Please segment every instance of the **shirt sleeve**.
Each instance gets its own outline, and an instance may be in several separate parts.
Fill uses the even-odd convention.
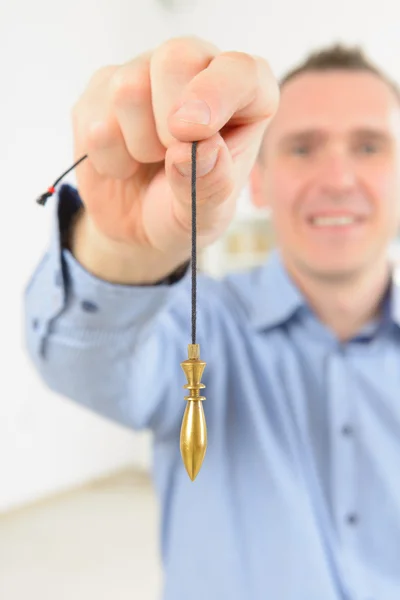
[[[136,286],[113,284],[97,278],[83,268],[61,241],[68,223],[81,204],[77,191],[65,184],[57,194],[51,241],[47,251],[32,275],[24,293],[25,335],[27,352],[40,377],[50,389],[96,412],[125,426],[136,429],[151,428],[159,435],[167,435],[179,427],[184,408],[179,400],[184,398],[183,386],[186,382],[180,363],[187,358],[187,346],[190,342],[191,286],[190,270],[186,268],[176,279],[153,285]],[[199,330],[205,326],[200,317]]]

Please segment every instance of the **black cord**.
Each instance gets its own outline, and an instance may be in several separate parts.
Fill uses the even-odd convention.
[[[197,142],[195,141],[192,145],[192,175],[191,188],[192,210],[192,344],[196,344],[196,305],[197,285],[197,281],[196,277],[197,273],[197,258],[196,237],[197,239],[196,231],[197,227],[196,220],[196,154]]]
[[[89,156],[87,154],[83,156],[76,162],[56,180],[53,185],[49,187],[47,191],[38,198],[37,198],[36,202],[40,205],[44,206],[49,198],[55,193],[55,188],[58,183],[71,171],[77,166],[84,160]]]
[[[196,141],[192,143],[192,167],[191,190],[192,212],[192,249],[191,253],[192,271],[192,344],[196,344],[196,323],[197,283],[197,253],[196,242],[197,238],[196,207],[196,151],[198,142]],[[89,156],[87,154],[83,156],[58,178],[48,190],[35,201],[40,205],[44,206],[49,198],[55,193],[55,187],[64,177],[84,160]]]

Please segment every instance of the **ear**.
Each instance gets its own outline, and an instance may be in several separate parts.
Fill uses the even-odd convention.
[[[258,159],[255,163],[250,175],[250,179],[249,184],[251,195],[251,200],[253,205],[258,208],[264,208],[268,207],[268,203],[265,192],[264,188],[265,166],[261,164]]]

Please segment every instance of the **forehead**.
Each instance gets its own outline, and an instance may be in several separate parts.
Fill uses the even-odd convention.
[[[301,73],[285,84],[281,90],[280,102],[279,107],[270,127],[271,135],[275,134],[279,137],[297,130],[315,128],[329,129],[333,132],[342,133],[350,129],[368,126],[384,128],[390,131],[400,131],[400,104],[394,93],[388,85],[377,76],[372,73],[337,71],[332,71],[324,73]]]

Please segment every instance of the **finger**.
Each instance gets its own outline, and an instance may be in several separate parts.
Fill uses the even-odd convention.
[[[187,141],[205,139],[221,130],[228,124],[232,127],[251,125],[258,122],[264,128],[276,111],[279,99],[279,87],[267,62],[262,58],[239,52],[225,52],[216,56],[210,63],[208,67],[197,74],[187,86],[178,102],[172,108],[168,120],[168,125],[173,136],[182,141]],[[208,109],[209,121],[203,119]],[[254,133],[254,128],[249,128],[250,135]],[[205,112],[198,111],[201,104]]]
[[[138,164],[129,153],[117,120],[110,112],[109,98],[109,80],[118,67],[106,67],[98,71],[91,79],[87,88],[73,108],[72,113],[72,120],[74,136],[74,154],[78,158],[87,153],[92,175],[108,176],[122,179],[130,177],[138,167]]]
[[[112,112],[115,114],[125,142],[126,147],[131,156],[141,163],[154,163],[163,160],[165,155],[165,149],[158,136],[153,111],[150,72],[150,62],[152,50],[122,66],[113,74],[110,84],[110,101],[112,105]]]
[[[106,118],[90,124],[86,138],[86,143],[88,158],[99,175],[110,178],[123,180],[132,177],[140,165],[131,155],[125,144],[125,140],[117,121],[111,118]]]
[[[183,37],[169,40],[156,49],[151,59],[150,72],[154,113],[158,135],[163,145],[167,148],[177,140],[169,129],[168,119],[172,109],[182,96],[187,87],[196,76],[208,66],[216,54],[220,52],[218,48],[212,44],[194,37]]]

